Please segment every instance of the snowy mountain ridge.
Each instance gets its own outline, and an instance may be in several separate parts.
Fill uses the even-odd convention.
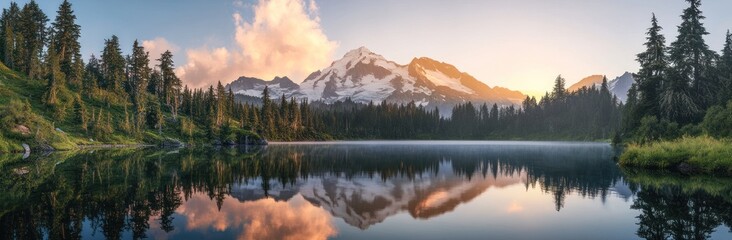
[[[355,102],[362,103],[374,102],[407,103],[413,101],[419,105],[432,108],[437,107],[442,111],[448,112],[454,104],[470,101],[477,103],[495,103],[502,106],[518,104],[526,97],[523,93],[500,87],[490,87],[466,73],[459,71],[455,66],[424,57],[414,58],[408,65],[401,65],[369,50],[363,46],[346,53],[342,58],[332,62],[330,66],[312,73],[298,86],[290,81],[283,84],[283,80],[277,83],[273,81],[256,81],[249,78],[243,77],[227,85],[234,93],[247,96],[260,97],[265,85],[269,87],[272,92],[271,96],[279,96],[283,94],[287,97],[293,97],[328,103],[350,99]]]
[[[629,72],[626,72],[621,75],[613,79],[608,81],[608,87],[611,93],[618,97],[621,102],[625,102],[627,99],[627,94],[632,85],[636,81],[634,74]],[[587,77],[576,83],[572,85],[567,89],[570,91],[576,91],[583,87],[589,87],[594,84],[597,89],[601,86],[603,77],[602,75],[593,75],[588,77]]]

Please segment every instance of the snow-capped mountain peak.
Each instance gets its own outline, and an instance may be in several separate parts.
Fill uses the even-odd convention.
[[[367,48],[363,46],[356,49],[354,49],[348,52],[344,55],[344,59],[349,58],[356,58],[364,56],[374,55],[378,55],[374,53]]]
[[[274,79],[267,81],[261,79],[243,76],[226,85],[225,89],[230,89],[234,94],[260,98],[265,87],[267,87],[270,92],[271,96],[278,97],[284,95],[287,97],[299,97],[299,85],[290,80],[288,77],[275,77]]]
[[[468,74],[460,71],[455,66],[424,57],[414,59],[407,65],[401,65],[371,51],[365,47],[360,47],[346,53],[342,58],[332,62],[329,67],[311,73],[299,86],[299,90],[291,95],[301,98],[328,103],[349,99],[361,103],[375,102],[406,103],[413,101],[419,105],[427,107],[437,107],[446,114],[455,104],[470,101],[477,103],[497,103],[501,105],[507,105],[518,104],[526,96],[521,93],[498,87],[492,88]],[[262,91],[256,92],[243,91],[242,93],[252,96],[260,96]]]
[[[613,95],[617,96],[619,101],[624,102],[627,100],[627,93],[630,88],[635,81],[635,77],[633,73],[626,72],[621,75],[611,80],[608,80],[608,88]],[[602,82],[603,76],[601,75],[593,75],[588,77],[587,77],[569,87],[568,90],[571,91],[576,91],[583,87],[589,87],[594,86],[599,89]]]

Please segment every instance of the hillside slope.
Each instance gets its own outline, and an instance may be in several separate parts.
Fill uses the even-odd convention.
[[[69,150],[92,145],[116,145],[159,144],[173,140],[180,139],[187,143],[209,144],[206,134],[203,130],[190,123],[185,116],[172,117],[170,111],[163,111],[164,127],[156,131],[148,128],[137,131],[131,131],[123,126],[129,120],[131,109],[126,94],[109,92],[104,90],[93,90],[81,95],[82,90],[61,85],[57,94],[58,103],[52,107],[42,101],[46,90],[46,80],[28,79],[25,75],[11,70],[0,62],[0,152],[24,152],[24,143],[32,150]],[[243,134],[253,136],[248,139],[260,139],[257,135],[250,132],[236,130]],[[147,93],[147,102],[152,104],[159,99]],[[184,123],[188,123],[186,131],[182,128]]]

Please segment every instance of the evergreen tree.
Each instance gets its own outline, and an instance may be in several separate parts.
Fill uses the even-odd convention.
[[[95,91],[99,85],[100,82],[103,77],[100,64],[98,59],[92,54],[89,61],[85,67],[83,80],[82,83],[82,93],[88,95],[89,95]]]
[[[565,99],[567,92],[565,88],[565,83],[566,81],[560,74],[555,80],[553,89],[552,94],[555,100],[561,100]]]
[[[216,99],[215,106],[216,104],[215,120],[216,118],[215,125],[220,126],[224,123],[226,114],[226,93],[225,89],[221,83],[220,80],[217,84],[216,91]]]
[[[20,16],[20,9],[16,2],[11,2],[9,9],[3,9],[2,17],[0,17],[0,60],[4,62],[5,65],[11,69],[17,70],[16,62],[18,58],[17,54],[20,43],[17,38],[19,31],[18,27]]]
[[[35,1],[32,0],[24,6],[20,13],[18,32],[21,36],[19,44],[22,44],[22,51],[19,51],[19,59],[17,66],[21,72],[25,73],[30,78],[36,78],[42,75],[42,68],[41,64],[43,56],[43,52],[48,36],[46,25],[48,21],[48,17],[43,12]]]
[[[718,64],[718,70],[720,83],[724,90],[721,98],[720,104],[724,105],[732,99],[732,35],[728,29],[726,36],[724,47],[720,58]]]
[[[638,126],[640,122],[641,117],[639,117],[640,113],[637,110],[638,99],[637,88],[637,83],[633,83],[628,91],[627,98],[625,106],[623,110],[623,115],[622,124],[624,133],[628,133],[631,134]]]
[[[80,124],[82,130],[87,131],[88,131],[88,124],[89,120],[88,117],[88,113],[85,105],[81,98],[77,98],[74,102],[74,112],[76,119],[75,119],[77,124]]]
[[[76,17],[68,0],[64,0],[59,7],[55,21],[52,24],[52,29],[54,38],[50,40],[54,43],[60,60],[61,70],[69,79],[67,80],[73,85],[79,83],[82,75],[79,68],[77,66],[79,60],[81,59],[79,37],[80,37],[81,29],[79,25],[75,23]]]
[[[101,81],[100,86],[110,91],[116,92],[120,91],[125,80],[125,60],[122,54],[118,37],[114,35],[109,39],[106,39],[104,48],[101,55],[101,68],[103,77],[103,81]]]
[[[701,22],[704,18],[699,8],[701,4],[701,0],[686,0],[691,5],[683,11],[682,22],[678,29],[677,40],[672,43],[669,50],[672,66],[668,84],[664,84],[665,91],[661,99],[665,115],[669,120],[683,124],[699,120],[701,111],[705,110],[710,104],[714,102],[717,95],[715,83],[712,73],[713,62],[716,54],[709,49],[703,38],[708,33]]]
[[[133,44],[132,54],[128,59],[128,77],[126,83],[126,90],[130,97],[136,116],[136,128],[141,128],[144,122],[145,110],[145,100],[144,93],[150,76],[151,70],[149,67],[149,61],[148,54],[136,39]]]
[[[262,106],[260,115],[259,115],[264,133],[269,137],[274,134],[275,130],[275,119],[272,103],[270,98],[268,86],[265,87],[262,94]]]
[[[159,97],[162,101],[163,100],[163,96],[162,94],[163,88],[161,72],[155,69],[151,71],[149,82],[148,80],[147,92],[154,95]]]
[[[44,96],[44,102],[56,110],[58,102],[58,92],[61,85],[64,81],[64,75],[60,68],[59,59],[55,49],[52,44],[48,51],[47,62],[48,73],[46,77],[47,85],[46,92]]]
[[[660,117],[660,96],[667,66],[666,48],[665,43],[665,37],[659,32],[663,29],[658,25],[657,19],[654,13],[651,22],[651,26],[648,30],[647,35],[646,50],[637,55],[637,61],[642,65],[637,75],[637,94],[638,96],[637,109],[631,109],[631,111],[635,111],[644,115]]]
[[[151,105],[148,110],[147,121],[149,127],[153,129],[157,129],[159,134],[160,132],[161,134],[164,121],[163,114],[160,106],[160,102],[158,101],[151,101],[150,105]]]
[[[165,103],[175,111],[178,105],[177,101],[177,97],[181,90],[182,81],[176,76],[175,71],[173,56],[170,51],[165,51],[157,61],[159,62],[158,66],[159,66],[161,78],[162,88],[162,99],[164,99]]]

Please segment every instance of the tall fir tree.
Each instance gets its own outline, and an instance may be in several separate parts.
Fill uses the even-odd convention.
[[[33,0],[32,0],[24,6],[20,13],[18,32],[21,35],[19,40],[22,45],[22,51],[19,51],[19,60],[17,64],[18,69],[30,78],[36,78],[41,76],[42,72],[42,61],[48,35],[46,25],[49,20],[45,13],[40,8],[38,4]]]
[[[556,100],[564,100],[567,94],[567,90],[565,88],[565,83],[566,81],[560,74],[555,80],[553,88],[552,95]]]
[[[115,34],[109,39],[105,39],[105,45],[100,57],[101,59],[101,67],[103,78],[99,85],[105,89],[115,92],[119,92],[121,90],[126,77],[125,74],[126,63],[121,51],[119,39]]]
[[[178,102],[177,97],[181,90],[182,81],[176,76],[175,71],[175,67],[172,53],[166,50],[157,60],[160,71],[162,87],[162,98],[166,104],[173,109],[177,109]]]
[[[717,65],[718,67],[719,78],[720,82],[723,87],[723,92],[722,96],[720,100],[720,104],[725,104],[732,100],[732,34],[728,29],[726,36],[724,47],[723,47],[721,56]]]
[[[18,48],[20,44],[17,39],[17,35],[20,34],[18,27],[20,16],[20,9],[16,2],[11,2],[9,9],[3,9],[2,17],[0,19],[0,59],[5,65],[11,69],[17,70],[16,65]]]
[[[44,97],[44,102],[55,110],[57,110],[59,102],[58,95],[59,89],[65,80],[64,75],[60,68],[60,63],[58,55],[55,50],[52,43],[48,51],[47,61],[47,65],[48,73],[46,77],[47,82],[47,86],[46,91]]]
[[[148,54],[136,39],[133,44],[132,54],[128,59],[128,74],[125,86],[135,110],[136,118],[136,127],[140,128],[144,122],[145,110],[145,89],[148,87],[147,82],[150,76],[151,70],[149,66],[149,61]]]
[[[641,67],[637,75],[637,90],[638,101],[634,107],[636,108],[629,111],[634,111],[643,115],[655,116],[660,119],[660,96],[662,89],[666,70],[668,66],[666,53],[665,38],[661,33],[662,27],[658,26],[658,21],[654,13],[651,22],[651,26],[648,30],[647,34],[646,50],[636,56]]]
[[[274,111],[271,100],[269,92],[268,86],[265,86],[262,95],[262,105],[261,112],[259,115],[261,122],[262,128],[267,136],[270,137],[274,134],[275,130],[275,120]]]
[[[92,54],[88,62],[85,67],[83,80],[82,83],[82,94],[90,95],[99,87],[99,83],[103,77],[100,64],[98,59]]]
[[[150,75],[150,78],[148,82],[147,88],[146,88],[148,93],[152,94],[160,98],[161,102],[163,100],[162,91],[163,91],[163,87],[161,73],[158,69],[153,69]]]
[[[701,22],[705,18],[700,10],[701,0],[686,0],[690,5],[682,14],[682,22],[678,28],[677,40],[670,44],[669,57],[671,65],[668,84],[664,84],[664,92],[661,98],[662,107],[665,117],[674,122],[682,124],[695,122],[699,120],[703,111],[714,102],[715,98],[718,94],[712,70],[715,53],[709,49],[703,38],[708,33]]]
[[[53,37],[52,41],[56,47],[56,51],[59,57],[62,72],[67,76],[70,85],[80,85],[82,75],[79,71],[83,70],[78,67],[78,63],[81,59],[79,38],[81,33],[81,27],[76,22],[76,18],[71,4],[68,0],[64,0],[59,7],[55,20],[52,24]]]
[[[641,117],[637,116],[641,114],[641,113],[637,111],[638,100],[637,87],[637,82],[633,83],[628,91],[626,103],[623,109],[622,129],[625,134],[633,134],[636,129],[640,123]]]

